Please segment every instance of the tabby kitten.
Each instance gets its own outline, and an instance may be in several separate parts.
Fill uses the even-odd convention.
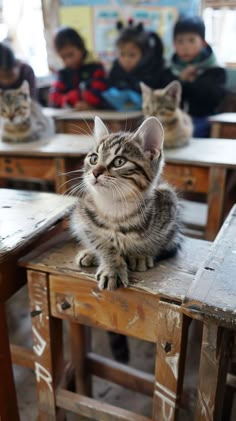
[[[180,83],[177,81],[173,81],[163,89],[153,90],[142,82],[140,83],[142,94],[142,105],[143,111],[146,116],[155,116],[159,118],[163,126],[165,133],[165,148],[172,148],[184,146],[188,143],[193,133],[193,128],[192,121],[189,115],[180,109],[181,94],[182,90]]]
[[[40,105],[31,99],[28,81],[24,81],[20,87],[20,88],[12,90],[0,90],[0,116],[2,119],[2,140],[5,142],[14,143],[27,142],[49,137],[55,132],[53,120],[43,115]]]
[[[153,117],[146,119],[135,133],[127,133],[123,132],[109,134],[107,128],[99,118],[95,116],[95,138],[98,145],[85,157],[83,179],[80,196],[72,218],[72,228],[86,248],[77,257],[78,265],[83,266],[99,265],[96,275],[99,289],[113,290],[122,285],[127,287],[129,283],[128,276],[128,269],[132,270],[143,271],[153,267],[155,262],[161,258],[176,254],[180,243],[178,202],[174,190],[166,184],[159,184],[159,178],[164,164],[163,151],[163,142],[164,138],[163,129],[157,118]]]

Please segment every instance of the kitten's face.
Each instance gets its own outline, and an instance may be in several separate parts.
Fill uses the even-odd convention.
[[[94,150],[87,155],[84,165],[84,181],[86,188],[95,196],[110,198],[111,202],[134,200],[139,197],[150,187],[158,173],[161,171],[163,163],[162,153],[163,133],[161,126],[156,128],[154,136],[160,136],[160,140],[158,145],[152,141],[152,134],[149,136],[150,140],[150,146],[143,140],[142,133],[138,130],[135,134],[129,133],[105,134]],[[148,134],[148,128],[143,127],[144,132]]]
[[[162,121],[169,118],[172,118],[174,114],[176,109],[179,105],[181,92],[181,88],[178,82],[173,82],[164,89],[153,90],[147,86],[142,83],[141,85],[142,93],[142,101],[143,99],[142,105],[143,111],[146,116],[151,116],[149,115],[157,116]]]
[[[31,99],[29,94],[29,90],[24,82],[22,86],[18,89],[1,91],[0,94],[0,115],[7,123],[20,124],[27,120],[30,116],[31,108]]]

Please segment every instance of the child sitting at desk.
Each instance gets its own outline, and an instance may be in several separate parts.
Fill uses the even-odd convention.
[[[36,82],[34,72],[32,68],[26,63],[20,61],[20,60],[16,59],[13,52],[9,47],[2,43],[0,43],[0,90],[11,90],[20,88],[20,87],[25,80],[29,83],[30,93],[31,97],[35,99],[36,97]]]
[[[205,41],[205,26],[203,20],[197,16],[182,16],[175,25],[173,35],[175,52],[171,60],[169,67],[163,72],[161,85],[164,87],[173,80],[179,80],[182,86],[182,103],[187,112],[191,115],[194,126],[194,137],[209,137],[210,126],[207,117],[215,113],[223,97],[225,92],[226,72],[217,62],[215,55],[212,49]]]
[[[57,78],[50,91],[49,98],[49,102],[51,106],[62,108],[67,107],[72,107],[78,110],[87,110],[95,107],[98,108],[101,104],[101,92],[106,88],[105,79],[105,74],[104,69],[101,63],[96,62],[86,48],[83,40],[79,34],[74,29],[66,27],[59,30],[55,37],[54,42],[56,50],[62,59],[66,67],[59,71]]]
[[[162,41],[156,33],[146,31],[143,27],[142,23],[135,25],[131,19],[125,28],[121,22],[116,23],[120,33],[116,43],[118,56],[111,69],[108,79],[108,90],[103,95],[107,106],[120,111],[131,110],[142,110],[142,101],[140,87],[141,81],[153,88],[159,87],[160,79],[160,75],[163,68],[163,48]]]

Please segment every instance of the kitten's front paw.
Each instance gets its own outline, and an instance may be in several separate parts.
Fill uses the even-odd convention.
[[[116,289],[120,286],[122,285],[126,288],[129,284],[128,277],[128,273],[127,269],[125,265],[120,267],[114,268],[104,265],[100,265],[96,274],[96,277],[98,282],[98,286],[100,290],[106,289],[111,291]]]
[[[85,249],[78,253],[75,259],[77,264],[82,267],[85,267],[96,266],[97,264],[96,258],[89,250]]]
[[[154,267],[154,258],[151,256],[129,256],[127,259],[128,266],[130,270],[135,271],[145,271],[153,267]]]

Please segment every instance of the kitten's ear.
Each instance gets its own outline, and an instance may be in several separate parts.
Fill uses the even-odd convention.
[[[152,93],[152,89],[149,86],[142,82],[140,82],[140,86],[143,97],[144,96],[148,95],[148,96]]]
[[[29,95],[30,93],[30,89],[28,81],[24,80],[22,84],[19,89],[21,93],[26,94],[24,95]]]
[[[144,150],[146,157],[152,160],[158,158],[163,148],[164,136],[164,131],[162,126],[159,120],[155,117],[150,117],[146,119],[135,133],[134,136],[140,138],[142,142]]]
[[[170,83],[170,84],[166,86],[165,90],[167,95],[178,105],[179,105],[181,100],[182,90],[181,85],[179,81],[176,80]]]
[[[101,119],[97,116],[95,116],[94,125],[94,135],[97,142],[98,144],[102,139],[102,138],[108,135],[109,133],[108,129],[107,128]]]

